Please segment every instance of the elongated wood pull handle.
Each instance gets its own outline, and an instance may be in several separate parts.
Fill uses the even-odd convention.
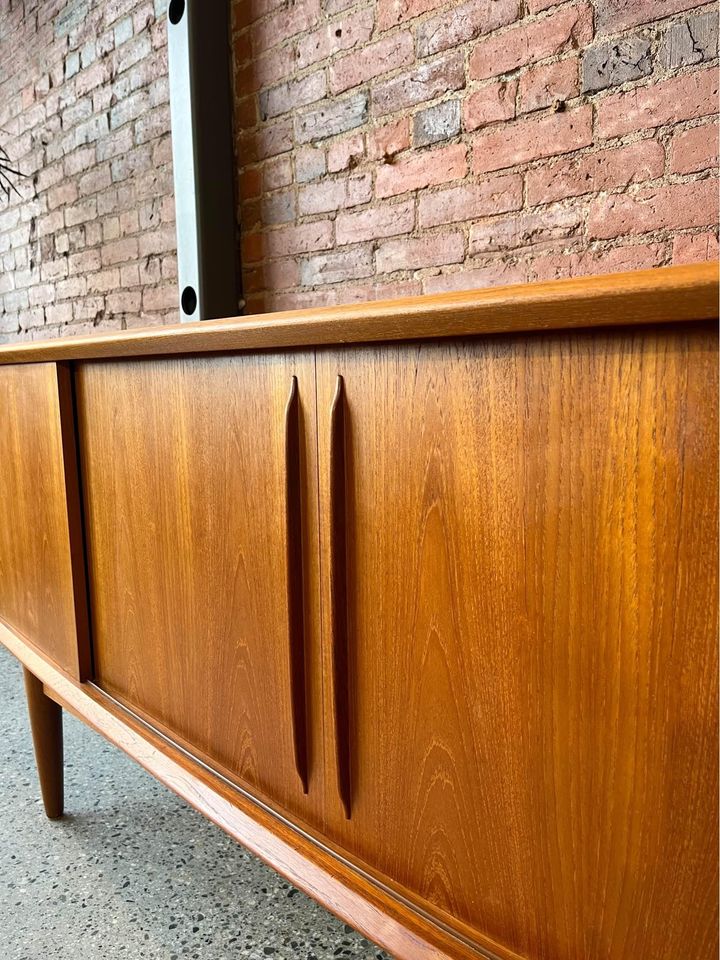
[[[335,726],[336,762],[339,795],[347,818],[351,817],[350,717],[349,710],[348,644],[347,625],[346,510],[345,400],[343,378],[339,374],[331,410],[330,443],[330,581],[333,690],[333,707]]]
[[[308,793],[308,769],[304,614],[301,465],[300,452],[300,404],[297,377],[293,376],[285,413],[285,445],[287,605],[289,636],[290,689],[295,767],[302,784],[304,793]]]

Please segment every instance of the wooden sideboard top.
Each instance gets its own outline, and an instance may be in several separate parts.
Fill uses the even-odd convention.
[[[303,310],[124,331],[103,336],[91,335],[0,346],[0,364],[283,348],[377,341],[425,339],[578,328],[705,320],[718,318],[718,264],[706,263],[427,296]]]

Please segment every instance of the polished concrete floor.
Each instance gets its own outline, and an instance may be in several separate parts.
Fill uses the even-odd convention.
[[[0,960],[141,960],[159,960],[247,958],[309,960],[346,957],[385,960],[386,955],[292,887],[142,771],[139,767],[73,718],[65,715],[66,817],[51,823],[42,812],[25,709],[21,667],[0,647]]]

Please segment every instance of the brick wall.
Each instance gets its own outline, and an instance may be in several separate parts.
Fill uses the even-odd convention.
[[[708,259],[717,256],[717,94],[717,5],[695,0],[469,0],[451,3],[440,0],[295,0],[232,0],[237,148],[245,287],[250,312],[449,290]]]
[[[0,144],[26,177],[17,182],[18,195],[0,205],[0,340],[28,339],[177,320],[176,258],[167,73],[165,2],[150,0],[6,0],[0,6]]]
[[[444,6],[433,0],[231,0],[236,134],[245,291],[251,312],[651,266],[716,257],[717,5],[690,0],[465,0]],[[7,0],[0,6],[0,143],[27,177],[17,183],[21,196],[0,204],[0,341],[177,321],[175,237],[168,99],[165,0]]]

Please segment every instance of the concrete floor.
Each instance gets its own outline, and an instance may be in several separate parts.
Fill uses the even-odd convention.
[[[56,823],[46,820],[41,806],[25,706],[21,667],[0,647],[0,960],[142,960],[253,958],[285,960],[324,960],[341,957],[385,960],[386,955],[275,874],[84,725],[65,714],[66,816]]]

